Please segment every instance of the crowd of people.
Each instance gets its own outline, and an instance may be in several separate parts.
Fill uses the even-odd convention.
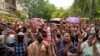
[[[6,22],[0,22],[0,56],[100,56],[100,26],[99,28],[97,24],[96,23],[98,22],[92,22],[92,21],[89,23],[82,21],[78,24],[68,23],[69,22],[64,23],[64,21],[62,18],[59,25],[58,25],[54,23],[46,23],[37,27],[34,24],[31,20],[27,20],[27,22],[25,21],[13,20],[10,22],[4,21]]]

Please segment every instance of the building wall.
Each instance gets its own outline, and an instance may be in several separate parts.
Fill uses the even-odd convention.
[[[5,7],[5,1],[4,0],[0,0],[0,9],[4,9]]]
[[[9,9],[16,10],[16,0],[5,0],[6,4],[7,2],[6,8]]]
[[[15,11],[16,9],[16,2],[15,4],[16,0],[5,0],[0,0],[0,17],[1,17],[6,14],[7,15],[16,17],[16,15],[11,11]],[[12,8],[14,4],[15,8]],[[10,1],[13,3],[11,4],[10,5]],[[8,2],[7,3],[7,1],[8,1]]]
[[[23,11],[23,8],[19,5],[21,4],[17,4],[16,1],[17,0],[0,0],[0,9],[7,9],[5,10],[9,9],[13,9],[12,10],[16,9],[22,11]]]

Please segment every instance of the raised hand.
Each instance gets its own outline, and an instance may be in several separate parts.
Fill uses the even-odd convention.
[[[30,25],[32,22],[30,19],[29,21]]]
[[[18,19],[17,20],[16,18],[15,23],[18,23]]]
[[[60,23],[63,24],[64,20],[62,19],[61,18]]]
[[[27,32],[30,33],[33,31],[31,29],[27,29]]]
[[[83,38],[82,37],[78,37],[78,42],[81,43],[83,42]]]
[[[92,42],[93,45],[96,44],[97,40],[97,38],[94,38]]]
[[[83,38],[81,33],[80,32],[76,33],[78,34],[78,42],[81,43],[83,42]]]
[[[79,30],[74,34],[80,36],[81,36],[81,32]]]
[[[56,24],[53,23],[51,27],[51,31],[55,30],[57,28]]]

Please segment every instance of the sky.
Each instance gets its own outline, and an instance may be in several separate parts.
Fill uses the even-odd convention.
[[[53,4],[58,8],[62,7],[63,8],[65,9],[68,8],[73,4],[74,0],[49,0],[49,2]]]
[[[49,0],[50,3],[53,4],[58,8],[63,7],[61,8],[67,9],[73,4],[74,0]],[[19,10],[22,10],[22,8],[20,8],[20,5],[17,5],[17,7],[21,9]]]

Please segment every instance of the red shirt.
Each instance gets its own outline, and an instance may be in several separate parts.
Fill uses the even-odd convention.
[[[48,37],[47,37],[43,39],[49,43],[50,43],[50,41]]]

